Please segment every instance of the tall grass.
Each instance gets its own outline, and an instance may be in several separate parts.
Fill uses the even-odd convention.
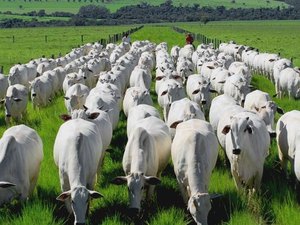
[[[212,209],[209,216],[209,224],[283,224],[294,225],[300,222],[299,206],[294,189],[294,182],[285,178],[281,172],[279,167],[276,144],[273,140],[270,150],[270,154],[266,160],[261,193],[249,201],[248,196],[236,191],[229,167],[226,163],[224,151],[220,149],[218,161],[212,175],[209,191],[212,195]],[[190,224],[192,220],[181,197],[171,162],[162,175],[162,184],[157,186],[155,197],[152,202],[143,202],[142,218],[138,220],[131,218],[127,210],[128,202],[128,195],[126,186],[116,186],[110,183],[111,179],[119,175],[123,175],[122,162],[123,154],[127,140],[126,131],[126,118],[122,112],[118,126],[114,133],[110,151],[106,153],[102,169],[97,182],[95,189],[104,195],[104,198],[92,201],[88,218],[88,224]],[[57,131],[62,122],[59,118],[59,114],[66,113],[61,94],[47,107],[35,111],[29,103],[27,116],[22,122],[37,130],[42,138],[44,145],[44,158],[37,186],[33,196],[25,203],[13,202],[0,209],[0,224],[72,224],[73,218],[69,216],[63,204],[54,200],[60,193],[60,186],[58,176],[58,171],[53,160],[53,145]],[[166,41],[170,48],[174,45],[184,46],[184,35],[176,33],[168,26],[147,26],[143,29],[131,35],[132,41],[147,39],[156,43]],[[274,88],[273,84],[262,76],[256,74],[253,79],[253,85],[262,90],[274,94]],[[285,111],[297,108],[299,109],[299,101],[284,99],[280,100],[274,99]],[[6,129],[3,108],[0,112],[0,134]],[[61,29],[53,30],[57,35],[68,31]],[[53,42],[52,50],[61,51],[57,44]],[[117,29],[123,30],[123,26],[112,29],[112,33]],[[42,52],[41,46],[37,45],[36,49]],[[29,31],[20,29],[19,33]],[[96,34],[91,31],[91,36]]]

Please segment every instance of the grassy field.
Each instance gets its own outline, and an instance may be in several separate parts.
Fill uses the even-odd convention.
[[[261,194],[248,202],[243,193],[237,193],[235,186],[228,167],[224,165],[225,158],[224,153],[221,149],[217,165],[213,172],[209,189],[210,193],[218,193],[224,195],[221,199],[213,201],[213,206],[209,218],[210,224],[250,225],[265,224],[288,225],[298,225],[300,220],[299,208],[292,182],[283,177],[279,170],[276,144],[273,140],[269,156],[266,160]],[[64,206],[54,199],[60,192],[58,173],[53,160],[53,145],[58,128],[63,122],[59,120],[58,115],[66,112],[62,96],[58,96],[56,100],[48,107],[40,110],[34,111],[31,104],[28,105],[28,115],[23,122],[38,131],[44,143],[44,159],[37,187],[33,197],[23,204],[15,202],[0,209],[0,224],[39,224],[72,224],[72,219],[68,219]],[[115,186],[109,183],[113,177],[123,174],[121,163],[123,153],[126,142],[126,120],[123,112],[118,127],[114,132],[114,136],[111,146],[113,150],[106,154],[104,164],[95,189],[103,194],[105,198],[92,201],[88,224],[133,224],[129,217],[126,209],[128,202],[127,188],[123,186]],[[161,225],[170,224],[182,225],[189,224],[191,220],[181,199],[171,163],[162,175],[162,184],[156,188],[157,198],[152,204],[146,205],[141,220],[136,223],[141,224]],[[25,39],[34,36],[31,30],[22,29],[14,31],[24,38],[23,42],[31,43],[31,52],[22,44],[10,51],[24,51],[28,59],[23,58],[24,62],[29,59],[41,54],[49,55],[55,52],[65,52],[70,51],[72,47],[79,44],[77,39],[69,40],[64,43],[60,40],[49,42],[47,48]],[[166,41],[170,48],[176,44],[183,46],[184,42],[184,35],[176,33],[169,26],[144,26],[146,27],[131,35],[132,41],[147,39],[156,43]],[[122,32],[124,27],[98,27],[98,31],[94,28],[72,28],[44,29],[57,38],[62,35],[75,36],[79,37],[83,29],[90,35],[89,41],[95,41],[99,39],[99,29],[103,29],[112,34],[118,29]],[[266,79],[258,74],[253,77],[253,85],[262,90],[274,94],[274,86]],[[300,107],[299,101],[284,99],[280,100],[274,100],[286,111]],[[0,135],[5,129],[3,108],[0,112]],[[11,62],[18,63],[21,53],[16,53]],[[180,24],[188,30],[194,29],[194,24],[186,25]],[[0,50],[5,46],[2,40]],[[3,32],[7,30],[0,30],[0,38]],[[6,35],[10,34],[9,29]],[[274,27],[277,22],[273,22]],[[249,34],[245,31],[245,36]]]
[[[25,63],[29,61],[33,58],[38,58],[44,55],[50,58],[53,54],[56,58],[60,53],[65,54],[75,47],[82,44],[81,39],[81,35],[83,35],[83,43],[98,41],[103,38],[107,39],[109,35],[123,32],[135,27],[134,25],[129,25],[125,26],[113,26],[91,27],[72,27],[64,28],[66,27],[54,28],[35,28],[13,29],[0,29],[0,43],[1,48],[0,61],[0,66],[4,66],[4,73],[7,74],[10,67],[17,63]],[[47,43],[45,40],[45,36],[47,36]]]
[[[71,1],[63,0],[32,1],[16,0],[12,1],[0,0],[0,11],[3,12],[10,11],[14,13],[24,13],[32,11],[38,11],[42,9],[46,10],[46,13],[50,13],[58,11],[62,12],[66,12],[77,13],[80,7],[86,5],[93,4],[106,7],[112,12],[114,12],[120,8],[125,6],[132,5],[136,5],[141,3],[141,0],[134,0],[130,1],[126,0],[115,0],[110,3],[102,3],[102,1],[90,0],[79,1],[77,0],[69,0]],[[287,7],[286,4],[278,1],[270,0],[235,0],[235,4],[230,0],[192,0],[188,1],[180,0],[173,0],[173,4],[177,6],[182,5],[184,6],[187,5],[193,6],[195,4],[200,4],[200,6],[210,6],[214,7],[223,5],[227,8],[260,8],[264,7],[268,8],[283,7]],[[164,0],[147,0],[143,2],[147,2],[152,5],[159,5],[165,2]]]
[[[252,46],[258,48],[262,52],[280,53],[282,57],[292,58],[293,57],[295,65],[300,66],[300,53],[299,49],[300,29],[300,20],[294,21],[244,21],[210,22],[205,25],[201,23],[177,24],[177,26],[195,33],[199,33],[203,34],[209,38],[216,38],[225,41],[233,40],[240,44]]]
[[[35,17],[29,16],[17,15],[1,14],[0,15],[0,20],[9,19],[21,19],[25,21],[37,20],[38,21],[43,22],[53,20],[59,20],[66,21],[70,19],[71,18],[65,17]]]

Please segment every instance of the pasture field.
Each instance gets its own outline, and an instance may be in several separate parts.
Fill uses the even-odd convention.
[[[114,0],[110,2],[103,2],[99,0],[86,0],[82,1],[78,0],[57,0],[37,1],[33,1],[16,0],[12,1],[0,0],[0,11],[3,12],[9,11],[20,14],[32,11],[38,11],[44,9],[48,13],[57,12],[55,11],[64,12],[77,13],[80,7],[91,4],[107,7],[111,12],[115,12],[120,8],[125,6],[134,5],[140,4],[142,2],[146,2],[152,5],[159,5],[165,2],[164,0],[145,0],[147,1],[133,0],[130,1],[126,0]],[[188,5],[192,6],[195,4],[200,4],[200,6],[208,6],[215,7],[223,5],[227,8],[264,8],[287,7],[288,5],[282,2],[271,0],[235,0],[235,3],[231,3],[231,0],[192,0],[188,1],[180,0],[173,0],[173,4],[176,6],[182,5],[184,6]]]
[[[240,44],[248,45],[257,48],[262,52],[280,53],[282,57],[293,58],[294,60],[294,64],[300,66],[300,53],[299,49],[300,31],[300,23],[299,19],[294,21],[222,21],[210,22],[204,25],[203,23],[175,24],[179,27],[190,31],[194,33],[200,33],[209,38],[216,38],[225,41],[233,40]]]
[[[71,51],[69,50],[82,44],[81,39],[81,34],[83,37],[84,43],[98,41],[103,38],[107,39],[109,35],[120,33],[135,27],[134,25],[127,25],[125,26],[113,26],[91,27],[69,27],[47,28],[34,28],[12,29],[0,29],[0,47],[1,51],[0,58],[0,66],[4,66],[4,73],[8,73],[10,67],[17,63],[25,63],[29,61],[33,58],[38,58],[44,55],[49,58],[53,55],[56,57],[61,53],[63,55]],[[47,43],[45,40],[45,36],[47,36]]]
[[[21,19],[25,21],[37,20],[38,21],[43,22],[53,20],[59,20],[66,21],[70,19],[71,18],[65,17],[46,17],[48,16],[42,17],[35,17],[29,16],[17,15],[1,14],[0,15],[0,20],[9,19]]]
[[[265,165],[261,194],[248,201],[246,195],[237,192],[228,166],[225,165],[225,153],[220,149],[217,165],[213,172],[210,185],[209,192],[222,194],[223,197],[213,201],[213,206],[209,218],[209,224],[251,225],[264,224],[289,225],[298,225],[300,220],[299,206],[292,181],[286,179],[280,172],[276,144],[274,140]],[[59,118],[60,114],[66,113],[62,96],[58,96],[48,107],[34,111],[32,105],[28,104],[28,113],[23,122],[36,130],[40,135],[44,143],[44,158],[37,187],[33,196],[24,204],[14,202],[0,209],[0,224],[40,224],[50,224],[54,225],[63,224],[72,224],[72,219],[68,219],[66,210],[63,205],[55,200],[60,191],[58,172],[53,160],[53,145],[57,131],[62,123]],[[96,190],[103,194],[104,198],[92,201],[88,224],[133,224],[126,210],[128,202],[127,188],[123,186],[117,186],[110,184],[110,180],[118,175],[123,175],[121,162],[124,149],[127,140],[126,133],[126,118],[122,112],[118,127],[114,132],[111,151],[107,152],[104,160],[103,167],[96,186]],[[156,187],[156,198],[150,205],[145,205],[141,220],[136,223],[156,225],[174,224],[179,225],[191,224],[191,219],[181,198],[173,171],[171,162],[162,175],[162,183]],[[132,41],[147,39],[157,44],[165,40],[170,48],[174,45],[184,46],[184,35],[174,32],[170,26],[147,26],[131,35]],[[28,41],[27,45],[32,47],[30,52],[20,44],[18,51],[24,51],[28,58],[24,58],[23,62],[44,54],[48,56],[56,51],[65,53],[78,44],[77,39],[63,43],[59,40],[48,43],[49,52],[43,45]],[[260,75],[254,75],[253,84],[258,89],[274,94],[274,87],[272,83]],[[284,99],[280,100],[274,99],[285,111],[300,108],[299,101]],[[57,37],[66,33],[71,29],[74,36],[80,36],[82,28],[78,28],[77,33],[71,28],[59,28],[51,30]],[[92,38],[86,41],[95,41],[99,39],[98,33],[95,28],[87,27],[86,33],[90,34]],[[4,108],[0,112],[0,135],[6,128],[4,120]],[[24,36],[31,36],[27,29],[15,30]],[[194,24],[181,24],[182,27],[188,30],[194,29]],[[120,26],[113,28],[107,28],[107,32],[114,33],[114,29],[127,30]],[[18,62],[20,53],[16,53],[12,61]],[[195,28],[194,32],[207,34]],[[152,95],[155,103],[156,99],[152,90]],[[18,49],[11,48],[11,52]],[[0,30],[1,35],[4,30]],[[39,52],[36,57],[35,52]]]

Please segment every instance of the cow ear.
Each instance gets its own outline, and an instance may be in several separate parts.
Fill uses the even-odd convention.
[[[119,177],[115,177],[111,182],[112,184],[121,185],[126,183],[127,182],[127,178],[123,176],[117,176]]]
[[[3,104],[5,103],[5,99],[1,99],[0,103]]]
[[[70,115],[66,114],[63,114],[59,116],[62,120],[66,122],[67,121],[71,119],[72,117]]]
[[[209,92],[212,93],[218,93],[216,90],[210,89]]]
[[[16,186],[15,184],[9,182],[1,181],[0,184],[0,188],[6,188]]]
[[[207,68],[211,69],[215,69],[215,67],[211,66],[207,66]]]
[[[200,89],[197,89],[193,91],[192,94],[196,94],[200,92]]]
[[[230,126],[228,125],[227,125],[223,128],[222,133],[226,135],[230,130]]]
[[[66,200],[71,197],[71,191],[67,191],[62,193],[55,199],[63,202]]]
[[[170,127],[171,128],[177,129],[176,128],[178,125],[179,124],[184,121],[181,120],[179,121],[177,121],[171,124]]]
[[[154,79],[157,81],[162,80],[164,77],[163,76],[159,76]]]
[[[165,92],[164,90],[161,94],[161,96],[166,95],[168,93],[167,89]]]
[[[65,101],[66,100],[69,100],[70,98],[66,96],[64,96]]]
[[[91,113],[88,117],[88,118],[93,120],[97,118],[100,114],[99,112],[94,112],[96,113]]]
[[[90,197],[94,199],[100,198],[104,197],[102,194],[96,191],[93,191],[89,190]]]
[[[282,108],[278,107],[277,108],[277,112],[280,114],[284,114],[284,112]]]
[[[147,177],[145,175],[145,180],[147,184],[152,185],[156,185],[161,183],[160,179],[156,178],[158,177],[151,176]]]

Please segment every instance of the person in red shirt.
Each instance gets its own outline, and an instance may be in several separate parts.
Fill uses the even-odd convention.
[[[193,44],[194,39],[193,38],[191,34],[189,32],[186,36],[186,44]]]

